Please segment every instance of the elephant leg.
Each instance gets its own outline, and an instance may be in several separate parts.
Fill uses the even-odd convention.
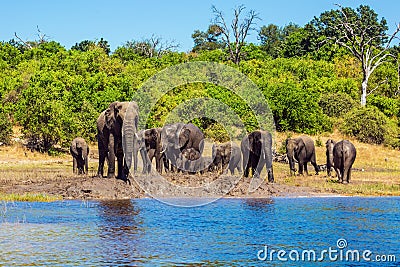
[[[103,175],[104,163],[106,159],[106,153],[104,151],[102,152],[99,151],[99,163],[97,176],[101,178],[103,178]]]
[[[347,171],[347,183],[351,182],[350,181],[351,175],[351,166],[350,166]]]
[[[165,155],[163,155],[162,160],[163,158],[163,163],[165,172],[168,173],[169,171],[169,161]]]
[[[147,172],[147,153],[145,149],[140,149],[140,154],[142,161],[142,166],[143,166],[142,170],[142,174],[146,174]]]
[[[88,157],[85,157],[85,172],[83,173],[88,174]]]
[[[308,173],[308,171],[307,162],[305,162],[304,165],[304,171],[306,176],[310,175]]]
[[[76,168],[77,170],[77,161],[76,157],[73,156],[73,171],[74,175],[77,171]]]
[[[299,167],[299,172],[298,173],[299,175],[303,175],[303,167],[304,163],[299,161],[298,163]]]
[[[249,169],[250,169],[248,165],[247,164],[244,168],[244,171],[243,176],[245,177],[249,177]]]
[[[152,166],[152,161],[155,156],[155,151],[154,149],[150,149],[147,154],[148,154],[148,171],[150,174]]]
[[[343,176],[342,174],[343,180],[342,178],[344,184],[345,183],[349,183],[349,179],[348,174],[349,176],[349,172],[348,168],[344,167],[343,168]]]
[[[111,134],[109,139],[108,154],[108,167],[107,178],[113,178],[115,175],[115,156],[114,143],[114,138]]]
[[[268,182],[273,183],[274,181],[274,177],[272,165],[269,169],[267,166],[268,181]]]
[[[339,168],[336,167],[334,168],[338,178],[338,180],[341,184],[343,180],[342,174]]]
[[[242,173],[242,166],[241,168],[242,164],[241,160],[240,160],[237,165],[238,166],[236,166],[239,173]]]
[[[119,155],[121,154],[117,155],[117,165],[118,163],[117,170],[117,177],[115,178],[120,179],[124,180],[125,179],[124,174],[124,167],[125,167],[123,155]]]
[[[159,174],[163,173],[162,172],[162,154],[160,152],[156,151],[156,169]]]
[[[318,165],[315,160],[310,162],[312,163],[311,164],[313,165],[316,175],[318,175],[320,170]],[[329,172],[330,174],[330,171]]]

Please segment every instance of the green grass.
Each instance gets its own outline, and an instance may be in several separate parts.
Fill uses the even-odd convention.
[[[61,196],[48,195],[43,193],[34,193],[14,194],[8,194],[0,193],[0,201],[13,201],[34,202],[51,202],[59,200],[63,200]]]

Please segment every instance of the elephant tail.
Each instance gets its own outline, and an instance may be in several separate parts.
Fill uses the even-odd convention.
[[[342,175],[343,175],[345,167],[346,157],[345,159],[346,155],[346,154],[344,142],[342,142],[341,147],[341,171]]]

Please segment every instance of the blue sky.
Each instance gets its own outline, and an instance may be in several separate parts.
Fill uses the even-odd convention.
[[[59,42],[68,49],[74,44],[83,40],[94,40],[102,37],[108,41],[112,50],[128,41],[145,39],[154,35],[168,41],[173,40],[180,45],[179,51],[189,51],[193,45],[191,35],[195,29],[206,30],[213,17],[211,10],[212,5],[223,11],[227,18],[231,18],[233,8],[242,4],[246,6],[248,10],[252,9],[259,13],[261,20],[257,22],[256,28],[273,23],[279,26],[284,26],[291,22],[302,26],[315,16],[319,16],[324,11],[336,8],[335,3],[355,8],[362,4],[366,4],[373,8],[380,18],[385,16],[391,33],[395,29],[395,24],[400,22],[400,1],[386,0],[371,0],[367,1],[349,0],[285,0],[263,1],[259,0],[223,1],[198,0],[194,1],[159,1],[115,0],[111,1],[97,0],[7,0],[1,1],[0,30],[0,41],[7,41],[14,38],[14,31],[24,40],[32,40],[37,39],[37,27],[52,40]],[[253,31],[248,40],[252,42],[257,42],[257,33]]]

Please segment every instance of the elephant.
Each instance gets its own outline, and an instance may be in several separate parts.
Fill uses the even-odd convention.
[[[73,158],[73,173],[82,174],[88,174],[88,161],[89,147],[84,139],[80,137],[78,137],[72,140],[70,147],[70,152]]]
[[[179,134],[179,148],[182,152],[184,149],[188,149],[192,148],[198,151],[199,153],[200,154],[196,154],[196,157],[200,158],[204,148],[204,135],[200,129],[196,126],[193,124],[189,123],[184,125]]]
[[[190,149],[184,149],[181,154],[179,158],[177,160],[177,167],[183,172],[189,172],[190,174],[194,174],[198,172],[203,175],[210,165],[212,161],[213,160],[209,157],[202,157],[198,151],[193,148],[188,148]]]
[[[314,142],[310,137],[306,136],[302,136],[297,138],[288,138],[286,141],[286,151],[289,162],[291,175],[296,172],[295,165],[295,159],[298,163],[299,167],[299,175],[303,175],[303,167],[308,176],[307,164],[309,161],[313,165],[317,176],[319,172],[319,167],[316,162],[316,158]]]
[[[265,164],[268,175],[268,182],[274,183],[274,178],[272,162],[272,136],[269,132],[261,130],[257,130],[250,133],[243,138],[241,142],[241,149],[243,156],[243,172],[244,177],[249,177],[250,168],[252,171],[252,175],[258,178]]]
[[[343,140],[338,142],[334,145],[332,150],[333,160],[333,166],[338,177],[339,182],[344,183],[349,183],[351,176],[351,169],[354,162],[356,158],[356,149],[354,145],[350,141],[346,140]],[[331,154],[330,152],[326,154]],[[331,147],[328,148],[331,149]]]
[[[192,148],[200,153],[196,154],[196,159],[200,158],[204,148],[204,135],[198,127],[190,123],[189,124],[177,123],[173,123],[164,126],[161,133],[162,152],[164,153],[164,164],[166,171],[174,171],[176,166],[176,161],[180,156],[183,150]],[[171,162],[171,168],[168,167]]]
[[[145,174],[151,172],[151,163],[154,157],[156,160],[156,168],[157,172],[162,173],[163,153],[162,154],[161,136],[162,128],[153,128],[151,129],[143,130],[137,133],[137,146],[140,150],[141,156],[143,163],[143,173]]]
[[[242,157],[240,148],[236,144],[229,142],[219,144],[213,144],[212,151],[212,155],[213,161],[210,167],[213,169],[224,171],[229,169],[231,174],[233,175],[236,168],[240,174],[242,171],[241,167],[242,161]]]
[[[174,123],[168,124],[163,126],[161,133],[161,140],[162,152],[164,156],[163,157],[165,172],[178,170],[174,167],[178,166],[176,164],[177,160],[180,156],[181,151],[179,145],[179,135],[181,130],[185,124],[181,123]]]
[[[127,182],[127,178],[132,161],[132,155],[135,149],[135,135],[137,131],[138,117],[139,112],[137,103],[133,101],[131,102],[119,102],[117,101],[110,104],[109,107],[100,114],[97,120],[97,133],[99,156],[98,177],[103,177],[104,162],[107,157],[108,161],[108,170],[107,179],[115,176],[115,157],[117,157],[118,169],[117,179],[121,179]],[[137,155],[133,155],[134,169],[137,169]],[[126,151],[122,151],[124,146]]]
[[[326,143],[326,155],[327,161],[326,165],[327,173],[328,177],[331,177],[331,171],[334,165],[333,158],[333,147],[334,147],[336,143],[334,140],[330,139],[328,139]]]

